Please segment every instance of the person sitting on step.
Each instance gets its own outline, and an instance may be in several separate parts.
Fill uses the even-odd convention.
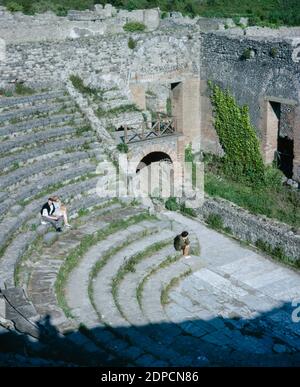
[[[186,258],[190,258],[189,252],[190,250],[190,242],[188,238],[188,233],[187,231],[183,231],[181,234],[177,235],[174,239],[174,246],[175,250],[180,251],[182,251],[184,257]]]
[[[65,205],[63,204],[58,196],[54,196],[52,197],[55,210],[54,215],[59,217],[62,216],[64,220],[64,223],[66,227],[71,227],[71,226],[68,222],[67,209]]]
[[[41,212],[42,219],[42,223],[49,223],[55,228],[57,232],[62,232],[63,216],[58,216],[54,215],[55,209],[54,203],[53,202],[53,198],[48,198],[48,201],[43,205],[40,214]]]

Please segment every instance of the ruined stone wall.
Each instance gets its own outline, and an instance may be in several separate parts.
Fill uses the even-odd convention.
[[[294,178],[300,180],[300,149],[296,139],[300,137],[299,127],[296,118],[299,110],[300,76],[300,64],[299,60],[300,42],[299,38],[287,38],[283,39],[248,37],[231,37],[222,32],[202,34],[201,48],[200,77],[202,81],[201,123],[202,127],[202,150],[218,153],[220,149],[217,145],[218,137],[213,127],[212,110],[206,81],[210,80],[218,84],[223,89],[229,89],[240,105],[247,105],[249,108],[251,123],[256,127],[258,136],[261,140],[261,146],[264,159],[267,163],[272,162],[277,145],[277,134],[276,119],[272,123],[270,101],[280,103],[283,110],[280,133],[289,132],[290,137],[292,132],[295,140],[294,149]],[[249,57],[244,57],[248,51]],[[293,113],[288,115],[288,109]]]
[[[294,49],[291,43],[286,40],[276,40],[270,41],[247,38],[239,39],[230,38],[223,34],[203,34],[201,48],[201,71],[200,75],[201,79],[211,80],[218,83],[222,88],[229,89],[236,98],[240,105],[246,104],[250,110],[251,121],[257,128],[261,128],[261,101],[266,97],[273,97],[290,100],[298,101],[299,82],[300,82],[299,64],[294,62],[292,58],[292,54]],[[243,60],[242,58],[244,51],[250,48],[253,52],[253,57],[249,59]],[[276,50],[276,56],[272,58],[271,49]]]
[[[263,242],[271,246],[273,250],[280,247],[283,251],[285,255],[293,260],[299,260],[300,239],[300,235],[295,232],[292,227],[280,222],[268,218],[264,216],[256,216],[228,201],[220,198],[206,198],[206,199],[203,205],[198,211],[200,216],[206,218],[212,214],[220,216],[224,227],[230,228],[230,233],[239,239],[255,245],[259,241]]]
[[[125,10],[119,10],[108,4],[103,8],[101,4],[96,4],[94,10],[80,11],[69,11],[67,17],[60,17],[51,12],[47,12],[43,14],[37,14],[33,16],[25,15],[19,12],[15,13],[8,12],[4,7],[0,7],[0,38],[4,39],[7,43],[20,43],[26,41],[47,41],[64,40],[68,38],[77,38],[87,36],[103,35],[124,32],[123,27],[127,22],[134,21],[145,24],[148,31],[154,30],[158,28],[160,24],[160,13],[158,9],[136,10],[130,12]]]
[[[115,35],[87,37],[78,39],[69,39],[62,41],[56,41],[13,43],[6,44],[6,57],[4,61],[0,61],[0,87],[5,87],[10,80],[17,78],[25,81],[29,85],[53,85],[58,84],[71,73],[76,73],[85,78],[89,77],[91,73],[110,76],[117,75],[127,82],[145,77],[151,80],[155,76],[168,78],[172,72],[176,74],[190,72],[198,75],[199,69],[199,38],[197,34],[188,37],[189,30],[182,28],[180,32],[168,31],[158,31],[135,34],[121,34]],[[136,48],[132,50],[128,46],[128,40],[131,35],[136,42]]]

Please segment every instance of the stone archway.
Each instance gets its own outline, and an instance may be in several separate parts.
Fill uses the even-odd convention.
[[[170,163],[173,163],[172,160],[168,154],[163,152],[157,151],[153,152],[152,152],[143,157],[143,158],[140,162],[137,167],[136,173],[137,173],[142,169],[145,167],[149,166],[150,164],[159,162],[164,161],[166,161]]]
[[[137,196],[146,197],[161,197],[166,198],[175,195],[174,191],[178,181],[181,173],[181,164],[178,157],[177,150],[177,138],[168,142],[165,141],[161,142],[155,141],[148,144],[144,143],[136,146],[132,150],[131,157],[129,161],[130,173],[132,180],[132,188]]]

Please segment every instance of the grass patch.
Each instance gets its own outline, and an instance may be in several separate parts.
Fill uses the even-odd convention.
[[[187,207],[186,206],[184,202],[180,203],[177,199],[176,197],[171,197],[166,200],[165,205],[166,209],[170,210],[171,211],[178,211],[185,215],[191,216],[192,217],[196,217],[197,215],[194,209]]]
[[[274,188],[271,187],[267,188],[250,186],[232,180],[222,174],[211,171],[208,169],[205,174],[204,187],[207,194],[213,197],[220,197],[228,200],[247,210],[254,215],[264,215],[272,219],[273,218],[290,225],[296,228],[300,228],[300,193],[286,187]]]
[[[129,149],[127,144],[125,143],[119,143],[117,146],[118,151],[122,153],[128,153],[128,151]]]
[[[143,279],[138,286],[136,290],[136,297],[140,307],[142,310],[142,296],[144,287],[147,280],[153,275],[161,269],[163,269],[169,266],[177,261],[181,258],[181,254],[176,254],[174,255],[170,255],[162,262],[157,266],[150,271]]]
[[[161,295],[161,304],[164,306],[170,303],[169,294],[172,288],[176,287],[182,279],[186,277],[192,273],[191,267],[190,269],[189,269],[177,277],[174,277],[164,289],[162,290]]]
[[[137,44],[137,43],[131,36],[128,40],[128,48],[132,50],[133,50],[136,48]]]
[[[100,107],[97,109],[96,114],[99,118],[109,117],[112,116],[116,116],[123,113],[134,112],[140,112],[140,109],[134,104],[125,104],[125,105],[113,108],[109,110],[105,110]]]
[[[18,95],[33,95],[35,92],[32,88],[28,87],[21,83],[16,83],[15,88],[15,93]]]
[[[0,96],[8,97],[12,97],[13,96],[13,92],[12,90],[4,89],[0,89]]]
[[[268,243],[260,239],[259,239],[255,242],[255,246],[260,250],[266,253],[276,260],[283,263],[296,268],[300,268],[300,259],[296,260],[289,257],[285,255],[283,247],[279,244],[277,246],[273,247]]]
[[[90,86],[86,86],[81,78],[77,75],[72,74],[69,79],[74,87],[76,89],[81,93],[89,96],[93,98],[93,99],[102,100],[103,94],[103,90],[89,87]]]
[[[143,32],[146,28],[145,24],[138,22],[134,22],[135,21],[131,22],[127,22],[123,27],[124,31],[129,32]]]
[[[170,244],[173,241],[169,239],[168,240],[160,242],[155,243],[149,246],[144,250],[138,253],[133,256],[126,262],[123,265],[120,269],[117,274],[113,279],[112,284],[112,294],[119,311],[123,316],[125,318],[126,318],[123,313],[118,301],[117,297],[118,289],[120,283],[128,273],[135,273],[135,266],[144,259],[148,258],[163,248]]]
[[[64,293],[64,289],[65,283],[70,273],[76,266],[83,255],[94,245],[104,239],[111,234],[124,229],[134,224],[144,220],[155,219],[144,212],[141,214],[135,215],[125,220],[117,220],[104,229],[99,229],[96,233],[86,236],[81,240],[80,244],[69,253],[59,271],[55,284],[55,289],[59,305],[62,307],[67,317],[73,317],[67,303]],[[102,260],[97,262],[91,273],[91,277],[94,277],[105,264],[109,258],[109,256],[102,257]],[[109,254],[114,253],[112,249]]]
[[[87,125],[80,127],[76,128],[76,136],[79,137],[83,135],[85,133],[92,130],[90,126],[88,125]]]
[[[211,213],[211,214],[208,215],[206,219],[205,219],[207,224],[212,228],[216,230],[223,230],[224,224],[223,226],[223,221],[220,215]]]

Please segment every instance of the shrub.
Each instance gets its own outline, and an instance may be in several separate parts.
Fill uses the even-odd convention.
[[[146,28],[145,24],[138,22],[127,22],[123,27],[123,29],[127,32],[141,32],[145,30]]]
[[[77,75],[72,74],[69,78],[75,88],[80,92],[84,94],[92,95],[97,96],[97,90],[84,85],[83,80]]]
[[[223,229],[223,221],[220,215],[216,214],[209,214],[206,219],[206,223],[211,227],[214,229],[219,230]]]
[[[270,49],[270,55],[273,59],[274,58],[276,57],[278,53],[278,49],[273,47]]]
[[[137,45],[137,43],[131,36],[128,41],[128,47],[133,50]]]
[[[30,95],[34,94],[34,90],[32,88],[28,87],[21,83],[16,83],[15,90],[16,94],[21,95]]]
[[[180,211],[184,214],[194,217],[198,216],[197,215],[194,209],[189,207],[186,207],[185,203],[184,203],[180,205]]]
[[[171,211],[176,211],[180,210],[180,206],[177,202],[177,199],[175,197],[171,197],[166,200],[165,205],[166,209],[170,210]]]
[[[274,188],[278,188],[282,186],[282,183],[284,175],[280,170],[275,167],[271,166],[267,166],[265,169],[265,177],[264,181],[266,186],[269,187]]]
[[[252,50],[249,48],[248,48],[244,50],[241,56],[242,61],[243,60],[247,60],[251,58],[252,54]]]
[[[23,10],[23,6],[20,4],[16,2],[12,1],[6,4],[6,8],[11,12],[22,12]]]
[[[118,148],[119,152],[124,153],[128,153],[128,145],[124,143],[119,143],[117,146],[117,150]]]

